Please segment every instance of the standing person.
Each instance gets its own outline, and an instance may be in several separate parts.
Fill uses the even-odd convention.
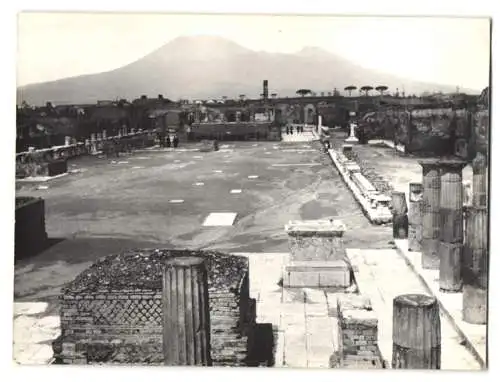
[[[179,139],[177,135],[174,135],[173,140],[173,147],[176,148],[177,148],[179,143]]]
[[[169,148],[171,147],[171,142],[170,137],[171,136],[167,135],[166,140],[166,147]]]
[[[290,134],[294,135],[293,134],[293,125],[291,125],[290,128]]]
[[[286,125],[286,133],[288,136],[289,132],[289,127],[290,126]]]

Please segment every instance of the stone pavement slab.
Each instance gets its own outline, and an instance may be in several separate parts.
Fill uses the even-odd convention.
[[[326,291],[321,289],[313,288],[283,288],[277,284],[283,276],[283,271],[289,260],[289,253],[236,253],[248,257],[250,266],[250,289],[251,297],[257,299],[257,323],[272,323],[276,333],[275,356],[275,367],[310,368],[329,368],[330,358],[336,349],[337,321],[335,317],[329,316],[329,308]]]
[[[487,363],[487,325],[478,325],[465,322],[462,317],[463,293],[444,293],[439,290],[439,270],[433,270],[423,269],[421,265],[421,252],[408,251],[408,240],[395,240],[398,252],[416,274],[430,294],[434,295],[438,299],[441,309],[445,314],[450,323],[462,338],[464,342],[481,366],[485,367]]]
[[[53,359],[52,341],[56,339],[60,333],[60,319],[58,315],[47,315],[46,310],[49,304],[42,302],[19,302],[14,304],[13,351],[13,358],[16,363],[23,365],[38,365],[51,363]]]
[[[378,318],[378,343],[382,356],[386,363],[386,367],[391,368],[392,352],[392,337],[393,299],[400,294],[416,293],[429,295],[427,290],[403,258],[394,249],[376,250],[346,249],[347,255],[353,267],[354,274],[360,293],[370,299]],[[481,366],[467,348],[461,344],[462,339],[441,312],[441,345],[442,349],[441,362],[441,369],[448,370],[480,370]]]

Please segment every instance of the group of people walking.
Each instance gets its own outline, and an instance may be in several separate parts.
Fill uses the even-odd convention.
[[[179,143],[179,139],[177,135],[174,135],[172,139],[170,139],[170,135],[166,135],[159,133],[157,134],[157,138],[159,141],[160,147],[164,148],[165,147],[169,148],[172,147],[177,148]]]
[[[292,134],[293,136],[294,132],[294,126],[292,125],[287,125],[286,128],[286,133],[287,135]],[[296,126],[296,132],[299,133],[303,133],[304,131],[304,126],[300,125]]]

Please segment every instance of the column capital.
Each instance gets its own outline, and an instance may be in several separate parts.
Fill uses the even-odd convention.
[[[421,183],[416,182],[412,182],[410,183],[409,184],[409,192],[412,193],[419,193],[423,192],[423,184]]]
[[[422,167],[424,170],[429,169],[439,168],[440,167],[439,163],[439,159],[435,158],[428,158],[424,159],[418,160],[418,162]]]
[[[476,171],[484,169],[487,167],[487,159],[485,154],[481,152],[478,151],[476,154],[475,158],[472,161],[472,167],[474,171]]]
[[[461,171],[467,164],[467,162],[462,160],[456,159],[439,159],[439,164],[442,170],[455,171]]]

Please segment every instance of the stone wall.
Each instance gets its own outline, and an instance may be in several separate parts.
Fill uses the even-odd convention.
[[[272,126],[270,122],[263,123],[251,122],[236,122],[234,123],[201,123],[193,124],[191,132],[192,139],[196,141],[206,139],[210,140],[227,141],[263,140],[268,141],[277,141],[281,140],[281,129],[278,127]]]
[[[378,346],[378,320],[376,315],[372,308],[370,300],[359,295],[346,295],[339,297],[337,303],[337,307],[339,355],[338,365],[342,368],[357,368],[361,369],[374,368],[383,368],[383,362]]]
[[[204,252],[173,250],[138,250],[116,255],[112,255],[98,261],[63,289],[61,297],[61,336],[54,345],[55,355],[59,362],[70,364],[74,363],[93,364],[105,363],[158,365],[163,363],[162,310],[162,265],[167,258],[175,256],[203,256],[207,261],[211,330],[211,354],[214,366],[236,366],[245,364],[248,333],[255,322],[255,307],[249,296],[248,258],[227,255],[215,252]]]
[[[45,207],[43,198],[25,197],[16,197],[15,220],[15,255],[17,259],[30,256],[38,252],[46,244],[47,236],[45,226]]]

